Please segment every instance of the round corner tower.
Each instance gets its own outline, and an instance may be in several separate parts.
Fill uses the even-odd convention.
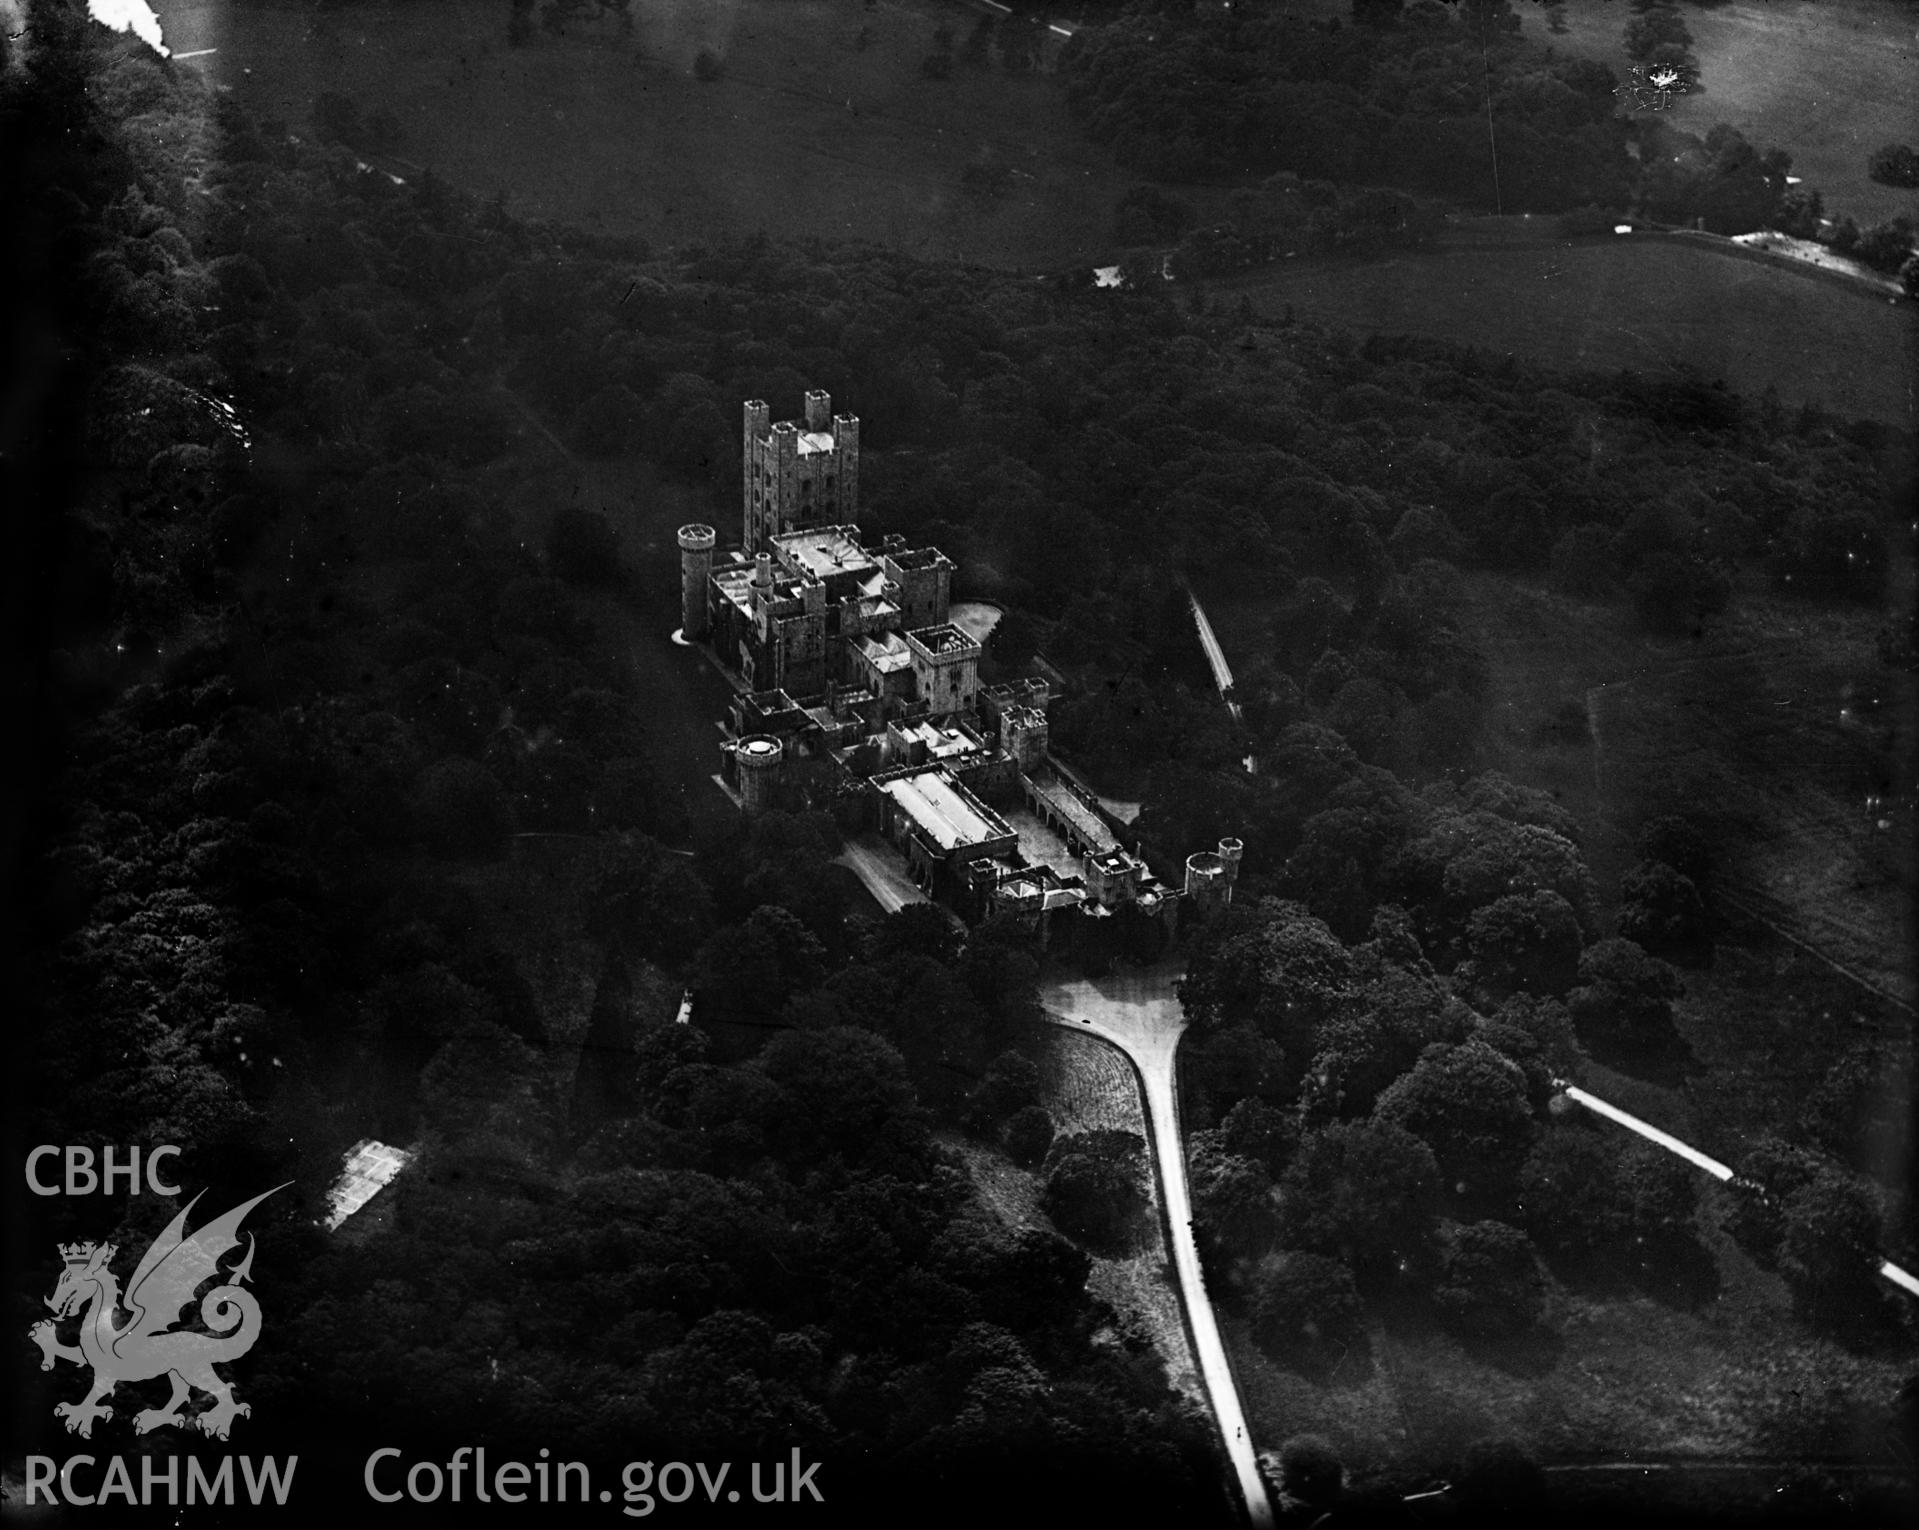
[[[739,792],[745,811],[750,815],[762,814],[771,804],[780,773],[784,750],[780,739],[765,735],[755,735],[740,740],[735,753]]]
[[[1243,854],[1243,842],[1235,837],[1226,837],[1218,842],[1217,854],[1223,866],[1227,900],[1230,901],[1232,888],[1236,883],[1238,871]]]
[[[710,525],[693,523],[680,527],[677,536],[681,553],[682,599],[682,635],[689,642],[705,639],[708,629],[707,588],[712,568],[716,538],[715,529]]]
[[[1196,911],[1207,914],[1216,913],[1230,902],[1231,888],[1226,865],[1218,854],[1210,850],[1192,853],[1186,860],[1184,890],[1187,900]]]

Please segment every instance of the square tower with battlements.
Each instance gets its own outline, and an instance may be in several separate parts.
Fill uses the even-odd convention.
[[[857,513],[859,425],[856,415],[832,415],[830,395],[821,389],[805,393],[802,418],[772,423],[768,404],[752,399],[743,406],[743,550],[750,556],[768,548],[774,536],[818,527],[854,523]]]
[[[919,701],[926,703],[929,715],[936,718],[975,710],[978,687],[978,665],[982,646],[955,625],[948,623],[903,633]]]

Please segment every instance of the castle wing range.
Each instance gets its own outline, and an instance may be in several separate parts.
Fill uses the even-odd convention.
[[[1170,934],[1181,903],[1210,911],[1230,903],[1242,847],[1236,839],[1188,858],[1183,890],[1163,885],[1098,801],[1056,767],[1048,754],[1049,685],[1036,677],[981,685],[981,643],[951,620],[952,560],[894,534],[867,543],[857,525],[859,421],[833,412],[828,392],[810,391],[801,418],[774,422],[762,400],[744,403],[741,538],[738,548],[721,552],[716,528],[696,523],[680,528],[682,629],[686,641],[707,644],[734,682],[721,780],[750,815],[800,799],[832,809],[849,830],[876,830],[899,852],[915,885],[975,918],[1007,912],[1032,920],[1049,940],[1064,913],[1077,940],[1095,923],[1135,927],[1150,940]]]

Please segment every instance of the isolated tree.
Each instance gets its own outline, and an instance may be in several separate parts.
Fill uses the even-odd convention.
[[[1522,1070],[1476,1037],[1458,1046],[1429,1048],[1417,1065],[1381,1094],[1374,1111],[1377,1121],[1409,1131],[1432,1149],[1443,1180],[1456,1191],[1480,1201],[1503,1194],[1531,1145],[1535,1131]]]
[[[1648,861],[1638,863],[1622,877],[1618,928],[1620,936],[1638,943],[1650,952],[1691,953],[1710,944],[1710,928],[1704,902],[1692,880],[1664,862]]]
[[[1447,1324],[1470,1338],[1495,1339],[1521,1335],[1537,1324],[1544,1310],[1544,1289],[1532,1244],[1522,1231],[1503,1222],[1487,1220],[1460,1227],[1445,1248],[1434,1299]]]
[[[1226,1152],[1196,1157],[1192,1170],[1195,1220],[1205,1242],[1228,1258],[1258,1257],[1270,1247],[1279,1231],[1277,1199],[1270,1174],[1261,1164]]]
[[[788,908],[762,904],[740,926],[719,930],[702,946],[695,961],[695,982],[702,997],[728,1018],[750,1023],[769,1023],[793,995],[815,988],[826,972],[827,952],[817,936]]]
[[[1260,1099],[1249,1097],[1238,1101],[1221,1119],[1218,1129],[1226,1152],[1254,1161],[1264,1167],[1270,1175],[1276,1175],[1284,1169],[1299,1141],[1299,1127],[1295,1116]]]
[[[1636,1246],[1655,1250],[1690,1241],[1694,1236],[1694,1221],[1698,1204],[1698,1176],[1688,1163],[1658,1145],[1635,1139],[1622,1148],[1618,1161],[1618,1180],[1631,1239]]]
[[[1624,47],[1629,57],[1641,61],[1653,60],[1661,49],[1674,50],[1683,57],[1692,45],[1692,36],[1676,9],[1666,5],[1659,5],[1643,11],[1629,20],[1624,30]]]
[[[1669,964],[1652,956],[1631,940],[1613,937],[1589,946],[1580,959],[1579,984],[1569,996],[1568,1007],[1577,1025],[1631,1044],[1658,1045],[1672,1040],[1673,1002],[1684,992],[1679,977]]]
[[[1041,1202],[1057,1227],[1090,1247],[1112,1249],[1123,1246],[1140,1224],[1146,1209],[1144,1144],[1137,1134],[1114,1130],[1098,1130],[1057,1139],[1049,1153],[1047,1179]]]
[[[1872,180],[1891,186],[1906,188],[1919,187],[1919,154],[1909,144],[1889,143],[1874,151],[1868,162],[1869,175]]]
[[[1466,934],[1472,962],[1468,981],[1495,1003],[1518,990],[1544,996],[1561,996],[1576,983],[1582,943],[1578,919],[1570,905],[1555,892],[1541,889],[1530,893],[1509,895],[1473,912]]]
[[[1390,1281],[1427,1252],[1440,1171],[1429,1146],[1397,1125],[1374,1121],[1334,1122],[1307,1135],[1281,1180],[1281,1223],[1288,1241],[1300,1248],[1342,1258],[1362,1281]]]
[[[1915,238],[1919,236],[1919,225],[1911,218],[1901,213],[1862,232],[1852,252],[1860,261],[1876,270],[1889,274],[1898,272],[1914,250]]]
[[[1703,893],[1710,887],[1714,870],[1715,856],[1710,842],[1692,819],[1677,815],[1665,815],[1652,820],[1642,829],[1635,842],[1637,856],[1642,861],[1663,863],[1672,867],[1691,881]]]
[[[1003,1145],[1013,1161],[1023,1167],[1031,1167],[1044,1159],[1054,1141],[1055,1131],[1051,1117],[1043,1107],[1037,1104],[1029,1104],[1016,1111],[1006,1122],[1002,1134]]]
[[[1344,1466],[1331,1443],[1317,1435],[1299,1435],[1284,1441],[1279,1453],[1279,1486],[1283,1505],[1302,1507],[1308,1520],[1328,1509],[1338,1501],[1344,1486]]]
[[[1006,1051],[994,1058],[968,1099],[965,1118],[969,1129],[984,1135],[995,1131],[1014,1114],[1040,1102],[1040,1078],[1038,1068],[1030,1059],[1015,1051]]]
[[[854,1026],[820,1031],[784,1031],[774,1038],[756,1060],[757,1067],[781,1089],[781,1101],[773,1122],[779,1143],[794,1161],[803,1162],[836,1154],[853,1163],[887,1164],[894,1155],[924,1139],[925,1117],[915,1098],[899,1053],[874,1033]]]
[[[1537,1045],[1537,1055],[1543,1064],[1554,1073],[1570,1077],[1576,1082],[1587,1061],[1566,1005],[1562,1001],[1520,993],[1510,996],[1489,1017],[1495,1025],[1523,1032]]]
[[[1237,1021],[1250,1022],[1262,1034],[1282,1044],[1307,1036],[1352,993],[1353,967],[1350,953],[1323,923],[1296,905],[1264,900],[1210,948],[1196,956],[1180,986],[1180,998],[1188,1015],[1203,1028],[1222,1027]]]
[[[1788,188],[1780,197],[1773,213],[1773,222],[1779,231],[1791,237],[1815,241],[1821,232],[1824,216],[1823,194],[1816,188],[1802,185]]]
[[[1349,1269],[1338,1260],[1309,1252],[1288,1250],[1265,1261],[1253,1277],[1251,1300],[1253,1338],[1263,1351],[1284,1366],[1308,1375],[1324,1375],[1355,1349],[1365,1354],[1365,1312]]]
[[[1617,1152],[1598,1132],[1583,1125],[1554,1125],[1542,1134],[1519,1173],[1519,1200],[1528,1230],[1539,1246],[1550,1252],[1582,1256],[1616,1245],[1630,1234],[1618,1182]]]
[[[1819,1178],[1824,1169],[1819,1156],[1771,1134],[1761,1138],[1738,1162],[1736,1176],[1727,1184],[1732,1204],[1726,1220],[1727,1231],[1764,1268],[1774,1267],[1786,1226],[1786,1208],[1793,1196]]]
[[[1876,1305],[1874,1284],[1880,1257],[1881,1210],[1875,1196],[1859,1178],[1829,1167],[1785,1199],[1783,1233],[1780,1244],[1779,1266],[1802,1309],[1830,1320],[1841,1319]]]
[[[1620,1257],[1635,1251],[1654,1254],[1692,1239],[1697,1200],[1696,1175],[1684,1161],[1653,1144],[1634,1141],[1620,1144],[1583,1125],[1556,1125],[1544,1133],[1521,1169],[1517,1188],[1529,1232],[1540,1247],[1563,1255]]]

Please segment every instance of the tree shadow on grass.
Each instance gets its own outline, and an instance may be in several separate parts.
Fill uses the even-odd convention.
[[[1372,1379],[1376,1365],[1367,1336],[1360,1335],[1346,1341],[1337,1340],[1329,1336],[1312,1339],[1301,1338],[1287,1350],[1280,1363],[1300,1376],[1326,1387],[1342,1390],[1363,1387]]]
[[[1614,1071],[1666,1088],[1677,1088],[1705,1070],[1687,1040],[1670,1024],[1659,1033],[1628,1036],[1596,1027],[1580,1027],[1578,1038],[1594,1061]]]
[[[1505,1334],[1461,1335],[1461,1347],[1473,1359],[1515,1376],[1535,1378],[1548,1374],[1557,1366],[1565,1348],[1564,1335],[1542,1322],[1517,1332]]]
[[[1723,1283],[1712,1253],[1693,1236],[1630,1243],[1622,1247],[1552,1254],[1547,1260],[1554,1273],[1568,1289],[1596,1299],[1617,1299],[1642,1295],[1682,1311],[1696,1311],[1718,1298]]]
[[[1876,1274],[1861,1273],[1857,1279],[1843,1282],[1816,1294],[1804,1291],[1794,1292],[1793,1305],[1796,1315],[1810,1328],[1854,1355],[1883,1354],[1889,1345],[1908,1344],[1913,1340],[1915,1326],[1909,1306],[1880,1282]]]

